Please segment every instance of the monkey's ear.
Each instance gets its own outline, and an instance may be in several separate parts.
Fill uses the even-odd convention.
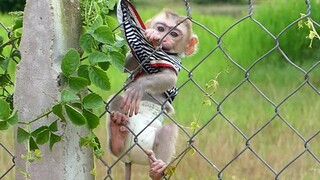
[[[196,51],[197,47],[199,41],[197,36],[193,34],[188,41],[185,51],[185,55],[191,55]]]

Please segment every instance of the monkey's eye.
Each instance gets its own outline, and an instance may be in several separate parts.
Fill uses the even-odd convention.
[[[165,31],[164,27],[160,26],[158,26],[157,29],[159,32],[164,32]]]
[[[173,31],[173,32],[170,33],[171,36],[176,37],[180,35],[178,33]]]

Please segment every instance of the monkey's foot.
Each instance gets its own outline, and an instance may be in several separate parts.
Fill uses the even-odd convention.
[[[112,121],[119,125],[127,125],[129,121],[129,120],[128,116],[125,115],[118,111],[112,111],[110,114],[111,121]]]
[[[167,164],[160,159],[156,159],[155,155],[152,150],[148,150],[147,153],[148,157],[149,155],[150,170],[149,175],[152,179],[153,180],[160,180],[164,175],[165,170],[167,166]]]
[[[109,140],[111,152],[116,156],[119,156],[123,150],[125,143],[126,136],[128,135],[129,131],[126,127],[125,124],[126,126],[129,122],[129,118],[121,113],[117,111],[114,111],[110,113],[110,125],[109,123],[110,131],[110,142]]]

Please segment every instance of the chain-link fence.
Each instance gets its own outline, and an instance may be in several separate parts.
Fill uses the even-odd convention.
[[[297,14],[302,13],[306,15],[294,20],[279,32],[272,32],[254,17],[254,12],[259,10],[254,2],[249,0],[248,13],[227,28],[219,35],[213,30],[198,22],[197,18],[191,18],[190,5],[185,1],[186,11],[195,28],[209,36],[212,41],[212,49],[202,57],[182,66],[179,77],[178,88],[180,93],[173,104],[177,112],[184,115],[170,115],[163,111],[158,115],[164,115],[168,122],[176,124],[179,128],[179,139],[177,145],[177,152],[170,165],[176,165],[175,179],[190,179],[194,178],[209,179],[318,179],[320,175],[320,148],[319,144],[320,134],[319,113],[320,102],[319,81],[320,61],[318,55],[309,66],[297,65],[282,48],[280,39],[287,33],[298,26],[299,21],[308,19],[317,30],[320,26],[318,19],[312,19],[311,0],[305,0],[305,12],[291,12]],[[255,24],[257,29],[264,31],[266,36],[272,39],[275,44],[246,67],[239,64],[225,45],[228,34],[235,28],[242,25],[246,20]],[[116,179],[123,176],[121,158],[102,160],[106,168],[104,179]],[[221,71],[211,73],[209,78],[201,71],[204,66],[210,67],[213,62],[212,57],[216,52],[222,54],[228,62],[228,67]],[[15,157],[5,144],[0,143],[0,151],[2,155],[13,161],[4,170],[2,165],[0,179],[6,176],[15,166]],[[274,52],[280,54],[285,63],[280,65],[280,71],[266,65],[268,57],[273,56]],[[140,167],[133,169],[134,177],[146,177],[147,171],[141,171]],[[221,83],[224,77],[233,78],[228,85]],[[187,106],[183,106],[187,95],[193,101]],[[233,38],[231,45],[243,46],[240,42]],[[284,79],[280,84],[273,86],[274,79]],[[293,74],[282,74],[288,67]],[[264,87],[259,81],[265,81],[271,83]],[[10,93],[9,89],[1,88],[2,93]],[[262,78],[257,78],[262,74],[256,69],[264,69]],[[132,147],[143,147],[136,142]],[[287,90],[282,91],[283,86],[289,86]],[[259,45],[251,44],[251,49]],[[213,86],[213,92],[207,89]],[[135,134],[136,139],[139,139],[139,134]],[[200,43],[200,47],[208,45]],[[224,71],[231,71],[228,75]],[[277,74],[269,77],[268,74]],[[206,84],[202,79],[208,80]],[[297,117],[299,122],[294,121]],[[122,93],[122,88],[118,93]],[[220,85],[216,87],[219,81]]]
[[[0,28],[4,30],[7,35],[6,40],[0,35],[0,47],[1,51],[0,56],[1,69],[0,78],[0,97],[4,99],[13,108],[13,89],[14,83],[12,79],[12,72],[9,73],[8,67],[10,63],[18,64],[20,58],[16,55],[20,54],[17,47],[17,41],[20,39],[15,37],[11,30],[7,28],[7,27],[4,23],[0,21]],[[11,145],[12,141],[5,141],[4,143],[0,142],[0,146],[1,160],[2,163],[7,162],[1,166],[0,171],[0,179],[1,179],[8,175],[12,171],[16,164],[15,161],[15,157],[12,152],[13,150]],[[3,50],[5,46],[9,46],[9,52],[3,52]],[[2,138],[4,139],[12,134],[4,134]],[[8,58],[1,53],[6,53],[10,55]]]
[[[15,157],[12,153],[12,152],[9,151],[4,144],[0,143],[0,146],[2,150],[0,151],[3,151],[3,157],[9,158],[8,159],[9,161],[10,157],[12,162],[8,162],[8,164],[10,164],[8,169],[3,169],[6,171],[2,172],[4,174],[1,174],[0,179],[4,178],[15,166]],[[2,168],[1,170],[3,170]]]
[[[261,22],[254,17],[254,10],[260,11],[253,1],[249,1],[248,13],[227,28],[219,35],[195,19],[191,17],[189,2],[185,0],[186,13],[195,27],[200,29],[201,35],[208,34],[213,44],[200,44],[200,51],[202,46],[214,46],[202,59],[192,60],[197,63],[184,65],[179,77],[178,88],[181,94],[176,98],[178,102],[173,104],[177,110],[187,115],[179,117],[168,115],[163,109],[150,124],[159,116],[164,115],[170,123],[176,124],[179,128],[179,142],[177,146],[177,153],[169,165],[176,166],[175,179],[190,179],[194,178],[207,179],[316,179],[320,177],[320,158],[319,139],[320,127],[318,122],[319,110],[318,106],[319,96],[319,59],[314,59],[308,67],[298,65],[283,48],[282,39],[287,32],[297,28],[301,21],[308,20],[314,30],[319,28],[318,20],[312,19],[311,2],[307,0],[303,12],[295,12],[298,16],[288,24],[279,32],[272,32]],[[229,42],[227,37],[237,26],[241,26],[248,21],[255,24],[255,28],[263,31],[264,35],[273,41],[273,45],[247,65],[242,65],[232,54],[228,48],[232,48],[228,42],[235,46],[245,46],[235,38]],[[135,142],[124,155],[113,161],[108,162],[103,161],[108,170],[104,179],[116,179],[120,177],[117,169],[123,157],[133,148],[139,147],[144,151],[138,140],[142,132],[136,133],[130,130],[134,137]],[[227,68],[219,72],[212,72],[206,85],[202,80],[208,73],[200,72],[204,69],[209,72],[214,61],[211,55],[216,53],[222,53],[229,63]],[[237,75],[225,75],[238,80],[230,80],[229,88],[224,88],[222,83],[218,88],[220,76],[226,72]],[[277,59],[282,59],[281,65],[273,65],[276,67],[280,66],[280,70],[273,69],[267,64],[273,64],[274,53],[278,54]],[[313,115],[307,114],[299,116],[301,123],[295,122],[297,113],[310,110]],[[289,72],[294,72],[294,79],[288,79],[286,74],[281,74],[289,68]],[[188,96],[194,96],[192,104],[187,102]],[[281,78],[283,78],[282,84],[273,86]],[[286,92],[282,91],[283,86],[290,86]],[[250,48],[254,48],[261,45],[251,44]],[[127,85],[116,94],[121,94]],[[292,114],[288,113],[289,109],[294,107],[298,109],[291,109]],[[214,88],[213,92],[209,91],[209,87]],[[134,173],[139,174],[139,170],[135,169]],[[302,129],[305,123],[308,129]],[[273,77],[267,74],[278,74]],[[189,103],[189,107],[182,104],[184,103]],[[252,38],[260,38],[252,34]],[[299,18],[299,13],[305,14]],[[281,19],[274,19],[274,21],[281,21]],[[257,70],[266,68],[261,72]],[[262,47],[265,42],[261,41]],[[239,33],[238,37],[244,35]],[[182,117],[190,120],[180,119]],[[180,104],[184,109],[179,108]],[[278,79],[276,82],[272,78]]]

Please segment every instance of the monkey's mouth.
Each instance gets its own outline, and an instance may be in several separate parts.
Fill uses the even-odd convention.
[[[169,51],[171,50],[167,47],[162,47],[162,50],[165,51]]]
[[[172,48],[170,45],[166,44],[163,43],[162,46],[162,50],[166,52],[171,52]]]

